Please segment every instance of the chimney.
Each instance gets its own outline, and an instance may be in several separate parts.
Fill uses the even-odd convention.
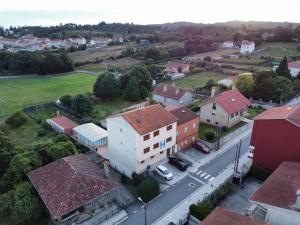
[[[299,188],[296,192],[296,202],[294,206],[294,208],[297,208],[295,209],[300,210],[300,190]]]
[[[179,89],[176,89],[175,94],[178,95],[179,93]]]
[[[62,116],[59,110],[58,112],[57,110],[56,115],[57,118],[62,117]]]
[[[110,164],[108,160],[104,160],[103,162],[104,168],[104,173],[106,178],[109,178],[110,176],[110,169],[109,168]]]
[[[163,92],[166,92],[167,90],[167,85],[164,85],[163,88]]]

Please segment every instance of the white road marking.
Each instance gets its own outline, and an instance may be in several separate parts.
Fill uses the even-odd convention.
[[[199,177],[202,177],[206,175],[206,173],[204,173]]]
[[[208,180],[211,181],[215,178],[213,177],[212,177]]]
[[[189,175],[190,177],[202,184],[204,184],[206,183],[198,179],[193,176]]]
[[[196,175],[198,175],[203,172],[201,170],[197,172]]]
[[[209,175],[208,175],[203,178],[206,179],[207,179],[211,176]]]

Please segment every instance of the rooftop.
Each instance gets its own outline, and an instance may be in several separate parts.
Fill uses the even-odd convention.
[[[175,122],[177,121],[176,117],[169,112],[165,109],[159,104],[154,104],[156,105],[145,106],[147,107],[140,108],[126,112],[120,115],[138,132],[138,133],[142,135],[150,132],[170,124]]]
[[[233,90],[226,91],[219,94],[215,96],[210,99],[205,103],[203,104],[207,104],[215,101],[216,102],[229,114],[232,114],[248,107],[251,103],[248,99],[239,92],[238,89],[231,89]]]
[[[300,106],[284,106],[280,107],[274,107],[267,110],[255,117],[255,120],[278,120],[282,119],[286,120],[295,125],[299,127],[300,127]]]
[[[253,41],[245,40],[243,40],[241,44],[244,45],[250,45],[255,44]]]
[[[98,126],[93,123],[87,123],[78,126],[74,128],[73,127],[73,132],[74,131],[81,134],[83,136],[93,142],[94,142],[100,139],[100,138],[107,137],[107,131],[102,128]]]
[[[64,215],[78,208],[88,202],[108,192],[117,186],[115,182],[109,179],[105,178],[104,174],[97,165],[87,159],[86,155],[81,154],[63,158],[27,173],[29,178],[44,203],[49,211],[49,212],[54,219],[59,219]]]
[[[186,92],[184,89],[175,87],[176,86],[161,83],[153,90],[153,94],[154,94],[167,97],[173,99],[178,100],[183,97]]]
[[[180,125],[187,122],[197,118],[199,118],[199,116],[194,112],[188,108],[187,108],[183,106],[169,106],[165,108],[167,110],[174,115],[177,119],[177,124]]]
[[[295,68],[300,69],[300,61],[292,61],[294,62],[289,62],[288,65],[289,68]]]
[[[168,62],[166,65],[167,68],[175,68],[182,67],[183,68],[189,66],[189,64],[188,63],[180,62]]]
[[[57,115],[56,117],[49,119],[61,127],[65,129],[77,127],[75,126],[78,126],[78,124],[66,117],[61,115]]]
[[[297,190],[300,189],[300,163],[294,162],[283,162],[272,174],[264,183],[250,198],[250,200],[282,208],[289,209],[294,209],[293,206],[296,202],[297,197],[296,194]]]
[[[201,225],[268,225],[265,223],[252,218],[242,215],[238,214],[222,208],[218,207],[201,222]]]

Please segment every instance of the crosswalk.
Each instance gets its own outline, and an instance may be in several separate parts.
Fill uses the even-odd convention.
[[[209,181],[209,182],[213,180],[214,178],[214,177],[206,172],[205,172],[201,170],[197,169],[197,170],[193,172],[193,175],[198,177],[199,178],[203,179],[201,180]]]

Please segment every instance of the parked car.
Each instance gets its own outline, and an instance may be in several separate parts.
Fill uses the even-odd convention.
[[[173,178],[173,174],[165,167],[161,165],[160,165],[158,166],[157,166],[155,170],[159,176],[163,177],[166,180],[171,180]]]
[[[202,143],[200,142],[202,141],[198,140],[192,145],[192,147],[205,153],[209,153],[210,151],[210,149]]]
[[[189,164],[187,160],[182,159],[172,156],[170,156],[169,159],[169,163],[174,166],[181,170],[181,171],[185,171],[188,168]]]

